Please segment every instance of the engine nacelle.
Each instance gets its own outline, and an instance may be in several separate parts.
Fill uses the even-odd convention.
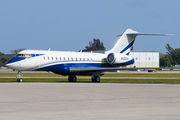
[[[115,61],[116,60],[115,57],[114,53],[110,53],[110,55],[109,53],[106,59],[109,64],[113,64]]]
[[[120,66],[129,65],[134,63],[134,59],[127,55],[122,54],[118,53],[109,53],[107,56],[106,61],[110,64],[114,66]]]

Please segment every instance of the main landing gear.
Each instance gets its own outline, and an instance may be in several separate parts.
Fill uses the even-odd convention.
[[[71,82],[76,82],[77,79],[75,75],[69,75],[68,77],[68,81]]]
[[[92,81],[92,82],[96,82],[99,83],[100,81],[100,77],[95,75],[92,75],[92,79],[91,77]]]
[[[98,75],[94,74],[93,74],[91,79],[94,84],[95,82],[98,83],[100,82],[100,77]],[[69,75],[68,78],[68,82],[76,82],[77,80],[76,76],[74,75]]]
[[[17,77],[17,82],[22,82],[22,73],[19,69],[18,72],[19,75],[17,75],[18,79]]]

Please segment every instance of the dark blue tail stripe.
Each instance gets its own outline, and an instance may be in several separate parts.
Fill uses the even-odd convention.
[[[124,52],[131,47],[132,47],[133,44],[135,40],[135,38],[131,43],[124,48],[120,53],[123,53]]]

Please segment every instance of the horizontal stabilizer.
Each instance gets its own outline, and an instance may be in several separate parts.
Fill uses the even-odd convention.
[[[145,35],[158,36],[174,36],[174,34],[152,34],[140,33],[125,33],[128,35]]]

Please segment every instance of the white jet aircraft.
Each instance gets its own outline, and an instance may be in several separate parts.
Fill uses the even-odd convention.
[[[28,70],[37,71],[51,71],[57,74],[65,75],[69,75],[68,80],[70,82],[76,82],[77,78],[76,79],[76,75],[91,75],[92,77],[92,82],[100,82],[100,76],[105,75],[101,73],[105,72],[103,71],[108,71],[126,69],[146,69],[144,68],[123,68],[119,66],[124,66],[128,65],[133,64],[135,60],[129,56],[128,56],[130,52],[132,49],[135,38],[139,35],[147,35],[164,36],[168,36],[168,34],[145,34],[139,33],[130,29],[127,29],[120,37],[116,44],[115,45],[111,50],[97,53],[98,52],[71,52],[55,51],[31,50],[24,50],[20,52],[17,54],[7,62],[6,66],[10,68],[18,70],[19,76],[19,77],[16,82],[22,82],[22,75],[21,71],[23,70],[30,71]]]

